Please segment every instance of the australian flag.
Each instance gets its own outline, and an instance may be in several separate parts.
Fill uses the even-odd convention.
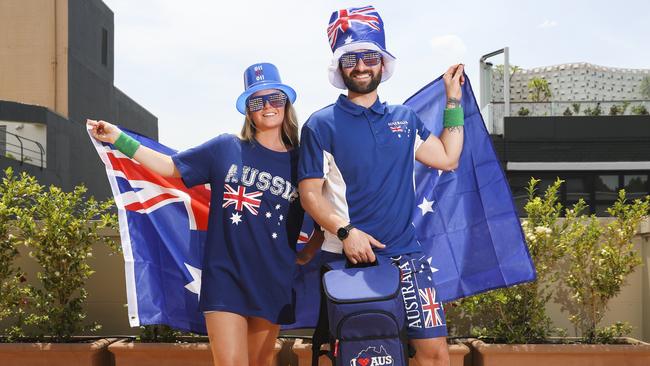
[[[468,79],[466,75],[461,101],[464,112],[464,145],[457,170],[449,172],[438,171],[416,162],[415,172],[416,190],[416,205],[413,214],[417,237],[431,264],[438,301],[446,302],[497,288],[506,287],[535,280],[536,274],[513,201],[509,186],[494,149],[491,138],[485,126]],[[413,109],[431,132],[439,136],[443,128],[442,115],[447,102],[444,81],[439,77],[406,100],[405,104]]]
[[[121,243],[124,257],[129,320],[131,326],[155,324],[165,324],[178,329],[202,334],[206,334],[205,321],[198,305],[203,251],[205,243],[210,197],[209,186],[199,186],[187,189],[180,178],[164,178],[142,167],[135,161],[122,154],[111,145],[99,142],[91,137],[98,153],[104,164],[118,210]],[[143,145],[171,156],[175,151],[143,136],[124,130]]]
[[[467,76],[462,101],[465,114],[464,145],[458,169],[451,172],[443,172],[415,163],[416,203],[413,216],[418,239],[432,267],[437,301],[446,302],[494,289],[534,280],[536,276],[508,185],[476,103]],[[209,186],[187,189],[179,178],[163,178],[149,171],[122,154],[109,144],[103,144],[91,138],[105,166],[118,209],[122,246],[124,253],[130,326],[165,324],[178,329],[206,334],[204,318],[198,307],[203,249],[205,244],[210,195]],[[307,328],[316,326],[319,303],[319,261],[318,255],[309,264],[299,267],[294,285],[296,293],[296,323],[285,328]],[[430,131],[438,136],[442,131],[442,116],[446,103],[445,88],[442,78],[438,78],[408,99],[405,104],[414,109]],[[168,155],[175,154],[174,150],[132,132],[124,131],[146,146]],[[308,238],[313,222],[306,217],[300,237],[298,249]]]

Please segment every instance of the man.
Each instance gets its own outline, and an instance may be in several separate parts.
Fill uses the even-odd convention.
[[[341,95],[335,103],[313,114],[303,127],[299,168],[299,188],[303,207],[324,230],[325,238],[322,248],[327,259],[339,258],[343,252],[353,264],[376,261],[376,255],[382,260],[389,260],[402,269],[402,291],[407,318],[409,340],[416,350],[416,359],[420,365],[449,365],[446,337],[447,333],[442,304],[435,302],[435,289],[432,282],[431,269],[420,250],[412,223],[412,213],[415,206],[414,177],[414,159],[433,168],[452,171],[458,164],[463,142],[463,112],[460,106],[461,86],[464,81],[462,64],[451,66],[444,76],[447,98],[447,108],[444,113],[444,131],[439,138],[430,134],[413,111],[402,105],[388,105],[379,101],[376,87],[391,77],[396,59],[386,50],[382,19],[372,6],[335,11],[331,17],[328,32],[333,58],[329,71],[330,82],[337,88],[347,89],[347,95]]]

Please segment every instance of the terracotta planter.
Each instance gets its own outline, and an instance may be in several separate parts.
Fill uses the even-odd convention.
[[[473,365],[478,366],[490,366],[494,365],[505,366],[519,366],[523,365],[530,366],[554,365],[569,366],[601,366],[609,365],[644,366],[650,365],[650,344],[629,338],[623,338],[629,344],[604,345],[570,344],[532,344],[524,345],[488,344],[478,340],[471,341],[473,357]]]
[[[67,366],[71,365],[80,366],[112,366],[111,355],[107,348],[112,343],[118,340],[117,338],[105,338],[86,343],[0,343],[0,365],[5,366]]]
[[[184,366],[188,365],[197,366],[213,366],[212,354],[208,342],[194,343],[140,343],[129,340],[122,340],[112,344],[109,348],[110,353],[114,354],[114,366]],[[273,365],[278,365],[278,354],[281,349],[282,342],[277,339],[274,354]]]
[[[294,340],[288,340],[285,342],[294,342],[290,350],[292,354],[287,357],[286,354],[283,354],[282,360],[288,359],[289,363],[283,363],[283,365],[311,366],[311,343],[302,339],[298,339]],[[454,343],[449,346],[450,360],[450,366],[471,366],[471,358],[470,349],[464,344],[455,340]],[[319,359],[319,366],[331,366],[331,362],[327,356],[321,356]],[[414,366],[420,366],[411,358],[409,365]]]

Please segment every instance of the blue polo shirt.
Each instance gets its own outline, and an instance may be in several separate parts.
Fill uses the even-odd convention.
[[[298,179],[319,178],[325,179],[323,194],[332,204],[338,215],[386,245],[385,249],[377,250],[377,255],[390,256],[414,252],[420,250],[412,223],[412,215],[415,205],[414,168],[415,152],[421,143],[427,139],[430,133],[416,114],[409,107],[402,105],[388,105],[377,100],[369,109],[353,103],[342,94],[335,103],[314,113],[302,127]],[[326,231],[322,250],[340,253],[343,245],[335,234]]]

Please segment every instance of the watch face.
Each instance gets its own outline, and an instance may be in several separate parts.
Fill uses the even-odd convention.
[[[344,228],[339,228],[337,231],[337,235],[339,239],[345,239],[348,235],[348,230]]]

